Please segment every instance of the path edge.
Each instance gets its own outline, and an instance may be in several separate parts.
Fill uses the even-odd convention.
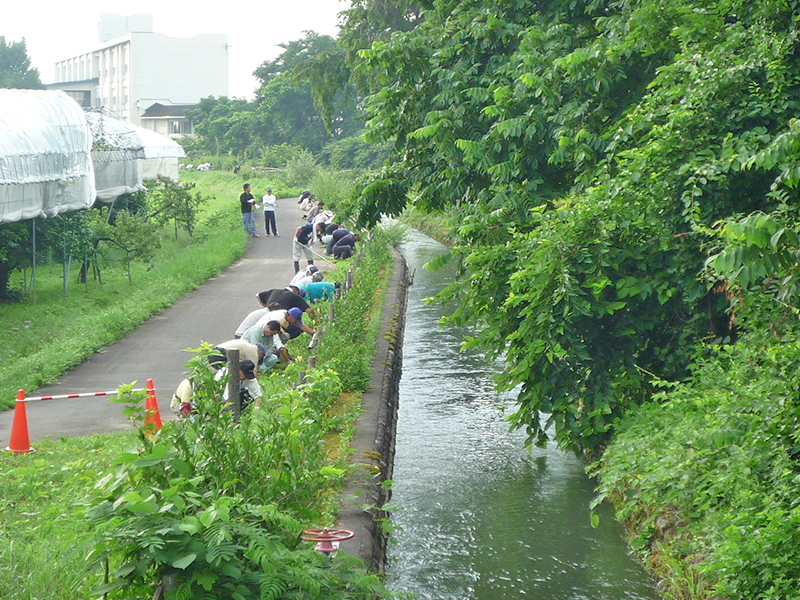
[[[399,396],[399,385],[402,373],[402,350],[409,284],[408,267],[403,256],[395,249],[393,253],[392,273],[388,283],[369,386],[362,396],[361,413],[356,422],[351,443],[352,452],[349,461],[353,468],[343,485],[341,506],[338,515],[339,527],[353,531],[356,537],[341,543],[340,550],[347,554],[360,557],[369,572],[383,573],[385,569],[388,533],[381,524],[388,523],[389,513],[381,508],[391,499],[391,482],[394,462]]]

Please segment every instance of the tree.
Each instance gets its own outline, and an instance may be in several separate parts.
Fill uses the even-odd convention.
[[[37,89],[43,89],[38,70],[30,67],[30,59],[27,53],[26,43],[24,39],[18,42],[7,43],[4,36],[0,36],[0,88]]]
[[[157,180],[149,182],[147,186],[151,196],[151,207],[153,211],[147,218],[154,221],[158,226],[162,226],[172,220],[174,225],[174,235],[177,240],[179,224],[185,228],[191,238],[194,226],[197,219],[198,207],[207,201],[198,190],[192,195],[192,191],[197,185],[193,183],[182,184],[162,175]]]
[[[0,300],[9,299],[9,291],[8,287],[9,279],[13,271],[30,262],[30,245],[31,225],[27,223],[1,223],[0,228]],[[0,88],[18,88],[43,89],[37,69],[31,69],[25,41],[7,43],[4,36],[0,36]]]
[[[467,343],[503,360],[502,388],[519,390],[514,424],[527,430],[532,440],[544,444],[548,427],[554,424],[558,443],[576,450],[597,448],[608,439],[620,414],[649,399],[652,374],[668,379],[683,378],[700,342],[713,339],[720,312],[716,297],[701,278],[710,228],[720,218],[754,210],[771,211],[779,204],[768,192],[778,173],[775,169],[749,170],[744,166],[784,129],[800,104],[800,67],[794,57],[797,22],[788,6],[778,1],[754,5],[737,1],[709,12],[702,2],[670,1],[541,3],[524,0],[437,2],[417,26],[361,51],[370,75],[382,84],[367,100],[369,138],[393,145],[388,165],[382,172],[362,181],[353,207],[363,224],[403,211],[411,194],[419,210],[449,209],[459,215],[458,243],[451,253],[463,276],[442,296],[459,298],[451,321],[482,325]]]

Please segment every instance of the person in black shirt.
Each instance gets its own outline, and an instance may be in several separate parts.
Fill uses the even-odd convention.
[[[243,186],[243,192],[240,196],[241,211],[244,231],[254,237],[259,237],[256,231],[256,227],[253,209],[253,205],[255,204],[255,199],[253,195],[250,191],[250,184],[246,182]]]
[[[290,286],[287,288],[279,288],[262,291],[256,295],[259,302],[262,306],[267,307],[274,303],[279,305],[281,309],[288,310],[292,308],[298,308],[309,315],[312,319],[316,319],[316,315],[314,311],[299,293],[301,291],[295,286]]]
[[[313,253],[309,245],[313,244],[313,225],[310,223],[297,228],[293,241],[292,256],[294,263],[295,274],[300,270],[299,263],[301,257],[301,253],[305,255],[308,265],[314,265]]]

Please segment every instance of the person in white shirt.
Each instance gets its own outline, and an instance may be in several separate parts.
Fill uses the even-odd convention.
[[[239,379],[240,409],[243,410],[253,403],[256,407],[260,405],[262,395],[262,391],[256,378],[254,362],[248,360],[244,360],[240,362]],[[220,380],[223,376],[227,374],[227,366],[219,370],[215,375],[215,380]],[[223,394],[223,402],[229,402],[228,389],[226,385]]]
[[[307,277],[311,277],[316,272],[320,270],[314,265],[309,265],[306,269],[302,269],[296,273],[290,282],[288,286],[300,286],[299,282]]]
[[[266,235],[270,236],[270,225],[274,235],[279,236],[276,223],[276,198],[270,187],[262,199],[264,212],[265,230]]]

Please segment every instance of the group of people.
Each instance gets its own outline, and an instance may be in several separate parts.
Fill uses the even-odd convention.
[[[358,235],[347,229],[344,224],[333,222],[332,220],[318,219],[313,222],[297,227],[293,242],[293,257],[295,273],[301,271],[299,262],[304,254],[309,266],[314,264],[314,252],[311,247],[318,240],[325,248],[325,254],[336,259],[345,259],[351,257],[355,250],[355,244],[359,239]]]
[[[227,374],[228,354],[232,349],[239,352],[239,397],[241,409],[260,404],[262,393],[257,377],[257,372],[267,372],[282,360],[289,365],[294,361],[285,344],[304,333],[314,336],[315,330],[302,321],[305,316],[314,321],[317,317],[311,304],[335,297],[337,289],[335,284],[324,281],[324,275],[315,265],[309,265],[304,271],[296,273],[287,287],[265,290],[255,295],[261,308],[252,311],[243,319],[230,340],[215,344],[208,360],[210,365],[218,370],[214,378],[219,379]],[[193,400],[194,390],[188,377],[182,381],[173,395],[170,409],[183,417],[190,417],[195,411]],[[222,400],[228,401],[227,386]]]
[[[243,184],[243,192],[240,196],[240,202],[244,231],[253,237],[260,237],[256,230],[255,210],[258,206],[257,202],[251,191],[251,187],[249,183]],[[277,200],[276,196],[272,193],[272,189],[268,188],[266,193],[262,198],[262,205],[264,213],[265,235],[269,237],[271,228],[273,236],[279,236],[276,220],[276,206]]]
[[[317,201],[314,195],[308,190],[304,190],[298,200],[302,210],[307,213],[302,216],[306,223],[296,229],[292,246],[292,256],[296,273],[300,272],[300,261],[304,256],[308,265],[314,265],[314,255],[320,256],[311,247],[318,241],[325,246],[325,255],[338,259],[345,259],[351,257],[355,249],[355,244],[359,239],[358,235],[347,229],[344,224],[335,222],[333,213],[325,209],[323,201]],[[254,212],[258,206],[249,183],[245,183],[240,198],[243,225],[245,232],[254,237],[260,237],[256,230],[256,224]],[[276,197],[269,188],[261,200],[264,213],[265,235],[279,236],[276,220]]]

